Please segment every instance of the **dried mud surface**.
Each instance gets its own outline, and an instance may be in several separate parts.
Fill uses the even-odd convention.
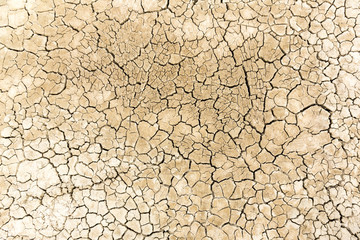
[[[242,1],[186,0],[0,0],[0,239],[202,239],[206,240],[241,239],[294,239],[345,240],[360,239],[359,159],[360,151],[360,2],[356,0],[246,0]]]

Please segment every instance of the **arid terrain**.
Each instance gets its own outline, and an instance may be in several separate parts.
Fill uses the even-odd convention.
[[[248,239],[349,240],[360,239],[360,142],[360,1],[352,0],[76,0],[0,0],[0,240],[81,239],[148,239],[244,240]]]

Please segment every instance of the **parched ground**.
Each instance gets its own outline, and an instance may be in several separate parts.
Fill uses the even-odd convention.
[[[125,239],[196,239],[213,240],[236,239],[293,239],[345,240],[360,239],[360,142],[360,2],[356,0],[226,0],[0,0],[0,239]]]

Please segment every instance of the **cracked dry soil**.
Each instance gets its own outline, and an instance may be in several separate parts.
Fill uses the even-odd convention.
[[[61,239],[201,239],[205,240],[246,239],[290,239],[349,240],[360,239],[360,196],[359,192],[360,142],[360,2],[356,0],[196,0],[0,0],[0,240]]]

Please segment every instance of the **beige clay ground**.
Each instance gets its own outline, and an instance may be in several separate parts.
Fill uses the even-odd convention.
[[[360,2],[356,0],[245,0],[241,1],[199,0],[113,0],[0,0],[0,239],[209,239],[293,239],[345,240],[360,239],[360,197],[359,190],[360,144]]]

